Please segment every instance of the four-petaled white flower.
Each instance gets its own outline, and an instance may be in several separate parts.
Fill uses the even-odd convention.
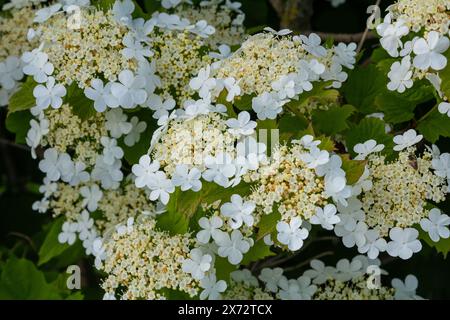
[[[364,245],[358,247],[358,252],[361,253],[367,253],[367,256],[371,259],[376,259],[378,256],[380,252],[384,252],[386,249],[387,243],[385,239],[379,237],[379,231],[371,229],[366,232],[365,235],[366,240]]]
[[[66,90],[64,86],[60,84],[55,84],[55,79],[52,77],[48,77],[47,81],[46,86],[40,84],[35,87],[33,91],[33,94],[36,99],[36,103],[38,107],[44,109],[50,106],[55,109],[58,109],[62,104],[62,99],[66,94]]]
[[[394,298],[397,300],[421,300],[422,298],[416,294],[416,291],[418,287],[418,282],[417,278],[413,275],[409,274],[411,275],[407,275],[404,282],[398,278],[394,278],[391,282],[392,286],[395,290]]]
[[[103,193],[100,189],[97,184],[94,184],[89,187],[88,186],[84,186],[80,189],[80,193],[83,198],[84,198],[82,202],[82,206],[85,207],[87,206],[87,209],[91,212],[95,211],[97,209],[98,203],[101,199],[103,197]]]
[[[121,137],[124,134],[129,134],[132,129],[132,124],[127,121],[127,115],[123,113],[122,109],[115,109],[107,112],[105,115],[106,124],[105,125],[106,129],[110,132],[110,136],[117,139]]]
[[[122,158],[124,154],[123,149],[118,146],[117,145],[117,140],[113,138],[105,137],[101,137],[100,141],[103,147],[104,147],[103,152],[103,158],[105,163],[111,165],[117,160],[115,159],[122,159]]]
[[[158,199],[166,206],[169,201],[170,196],[169,194],[174,192],[175,188],[171,181],[167,178],[165,173],[161,171],[157,171],[157,172],[153,174],[152,178],[147,186],[152,190],[149,196],[150,200],[154,201]]]
[[[118,99],[119,105],[126,109],[134,108],[138,105],[144,104],[147,98],[147,93],[145,90],[146,81],[144,77],[140,75],[134,75],[132,71],[128,70],[124,70],[120,72],[118,78],[119,82],[112,83],[111,88],[111,92],[114,97]]]
[[[216,276],[215,274],[211,274],[207,276],[200,280],[200,287],[204,289],[200,294],[200,299],[203,300],[207,299],[210,300],[217,300],[221,298],[221,293],[222,293],[226,290],[227,286],[225,281],[221,280],[217,281]]]
[[[236,96],[240,96],[241,94],[241,89],[239,85],[239,81],[236,81],[236,79],[229,77],[224,80],[223,83],[227,91],[226,101],[230,102],[233,101]]]
[[[315,168],[321,165],[322,165],[326,164],[329,160],[329,153],[325,150],[321,150],[318,148],[313,148],[307,153],[305,153],[300,156],[300,159],[306,164],[308,168]]]
[[[158,119],[162,118],[163,116],[167,116],[169,115],[169,111],[173,109],[175,107],[176,103],[174,99],[170,98],[167,99],[163,102],[162,98],[158,95],[153,94],[148,97],[146,104],[151,110],[155,111],[153,115],[153,118]]]
[[[233,230],[231,236],[226,232],[222,232],[217,235],[214,240],[218,246],[218,255],[225,258],[226,257],[231,264],[236,265],[240,263],[243,258],[243,254],[247,253],[250,249],[250,245],[249,240],[245,239],[242,234],[239,230]]]
[[[283,244],[288,246],[289,250],[296,251],[300,249],[303,245],[303,240],[307,238],[309,233],[307,229],[301,227],[302,225],[302,220],[297,217],[292,218],[289,224],[283,221],[277,222],[276,228],[278,232],[277,237],[278,241]]]
[[[6,90],[12,90],[15,86],[17,81],[22,80],[23,74],[21,67],[21,62],[19,58],[14,56],[9,56],[6,60],[0,63],[0,85]]]
[[[378,33],[381,37],[380,42],[383,48],[387,51],[390,56],[394,57],[398,57],[399,54],[398,49],[402,47],[402,43],[401,38],[409,33],[409,29],[406,25],[404,20],[400,19],[393,24],[391,22],[391,16],[389,13],[385,18],[383,23],[379,24],[376,29]]]
[[[412,78],[413,72],[411,66],[410,56],[407,56],[402,59],[401,63],[397,61],[393,63],[387,77],[391,80],[387,85],[387,88],[392,91],[396,91],[400,93],[405,92],[407,88],[411,88],[413,86],[413,82]]]
[[[393,140],[396,145],[392,148],[396,151],[400,151],[404,149],[414,145],[421,141],[423,137],[423,135],[417,135],[416,131],[413,129],[409,129],[409,130],[404,133],[405,134],[394,136]]]
[[[40,23],[42,23],[46,21],[62,8],[62,4],[61,3],[57,3],[52,5],[51,6],[42,8],[36,11],[35,16],[33,20],[33,22]]]
[[[269,119],[275,119],[278,114],[282,111],[282,107],[285,101],[280,101],[275,93],[264,92],[264,93],[252,99],[252,108],[257,114],[258,119],[262,120]]]
[[[273,269],[267,268],[263,268],[258,278],[263,282],[265,283],[265,286],[267,290],[274,293],[278,292],[279,288],[279,283],[280,281],[283,277],[283,269],[278,267]]]
[[[436,171],[434,171],[437,176],[444,178],[450,179],[450,154],[448,153],[443,153],[433,158],[432,163],[432,168]]]
[[[380,152],[384,149],[384,145],[382,144],[377,144],[376,140],[370,139],[363,143],[359,143],[354,146],[354,149],[353,147],[354,152],[358,154],[355,158],[355,160],[365,160],[368,155],[372,153]]]
[[[303,35],[299,35],[302,42],[302,47],[308,52],[313,55],[317,57],[325,57],[327,53],[327,50],[322,46],[321,45],[321,39],[317,34],[313,33],[312,32],[309,36],[309,37]]]
[[[413,46],[413,50],[416,55],[413,61],[414,66],[422,70],[426,70],[431,67],[433,69],[438,71],[444,69],[447,64],[447,59],[442,53],[446,52],[450,45],[450,40],[445,36],[441,36],[437,31],[432,31],[428,33],[426,40],[423,37],[415,41]]]
[[[141,133],[145,131],[147,127],[147,123],[143,121],[140,122],[138,117],[134,116],[130,119],[130,123],[132,126],[132,128],[130,132],[125,136],[124,141],[125,145],[129,146],[130,147],[134,145],[138,142],[139,142]]]
[[[214,78],[210,78],[210,72],[211,70],[209,65],[204,68],[201,68],[198,73],[197,77],[191,79],[189,84],[192,89],[198,91],[201,98],[206,98],[210,95],[210,91],[214,89],[216,86],[216,81]]]
[[[199,231],[196,236],[197,240],[201,243],[208,244],[211,238],[215,239],[223,232],[219,230],[222,226],[223,222],[221,218],[216,216],[214,216],[210,218],[209,219],[205,217],[200,218],[198,222],[200,227],[203,229]]]
[[[335,52],[335,56],[333,58],[336,62],[345,67],[349,69],[353,69],[354,68],[354,64],[356,61],[355,57],[356,55],[357,44],[353,42],[347,45],[344,43],[340,43],[334,48]]]
[[[152,56],[154,54],[148,46],[144,46],[141,41],[135,38],[135,35],[130,32],[124,37],[122,43],[126,47],[121,50],[122,55],[127,59],[130,60],[134,58],[138,61],[140,61]]]
[[[204,162],[206,169],[202,175],[205,180],[209,182],[213,181],[217,184],[223,187],[228,188],[229,180],[236,172],[236,168],[233,162],[231,155],[225,153],[220,153],[215,157],[209,155],[205,157]]]
[[[325,283],[328,279],[333,277],[334,276],[336,272],[335,268],[334,268],[330,266],[325,266],[325,265],[322,261],[315,259],[310,262],[310,265],[312,269],[310,269],[304,272],[304,275],[313,279],[312,283],[317,284],[321,284]]]
[[[243,135],[252,135],[254,132],[255,127],[256,128],[257,124],[255,121],[250,120],[250,115],[247,111],[243,111],[238,114],[238,115],[237,119],[233,118],[227,120],[226,123],[229,128],[228,131],[234,135],[238,136]]]
[[[237,194],[231,195],[231,202],[224,203],[220,208],[220,211],[223,216],[230,218],[229,223],[232,229],[237,229],[241,227],[243,223],[250,227],[254,224],[254,218],[252,214],[256,206],[253,202],[249,201],[244,202],[241,196]]]
[[[40,47],[29,52],[25,52],[22,56],[22,61],[26,64],[23,68],[23,73],[27,75],[33,76],[34,80],[39,83],[45,83],[50,75],[54,72],[54,66],[48,60],[48,55],[40,50],[42,49]]]
[[[447,214],[442,214],[440,210],[436,208],[430,210],[428,218],[423,218],[420,222],[421,228],[429,234],[431,241],[438,242],[441,238],[446,239],[450,237],[450,232],[448,227],[450,224],[450,218]]]
[[[194,279],[199,280],[203,279],[205,277],[205,273],[210,270],[212,262],[212,256],[208,254],[204,254],[200,249],[196,248],[190,251],[190,258],[184,260],[182,266],[182,270],[187,273],[190,273]]]
[[[194,167],[189,170],[188,166],[184,164],[180,164],[176,166],[175,171],[172,177],[172,181],[175,186],[180,186],[182,191],[191,190],[195,192],[199,191],[202,187],[202,182],[200,181],[201,175],[201,171]]]
[[[438,106],[438,110],[440,113],[445,115],[446,114],[449,118],[450,116],[450,103],[445,101],[442,101]]]
[[[336,207],[332,204],[327,204],[323,209],[319,207],[316,208],[316,214],[311,217],[310,222],[312,224],[316,224],[314,225],[320,224],[324,229],[328,230],[332,230],[334,227],[334,225],[340,222],[340,218],[336,215],[337,211]]]
[[[102,79],[93,79],[91,82],[91,87],[87,87],[84,91],[85,96],[90,99],[94,101],[94,107],[97,112],[101,112],[105,111],[107,107],[114,108],[118,107],[119,103],[117,99],[111,94],[111,89],[112,83],[108,83],[104,86]]]
[[[76,240],[76,233],[78,230],[78,223],[74,222],[69,222],[67,221],[63,223],[61,233],[59,233],[58,238],[59,243],[63,244],[66,243],[70,245],[74,244]]]
[[[413,253],[419,252],[422,248],[422,244],[417,238],[419,234],[417,230],[413,228],[407,228],[403,229],[399,227],[395,227],[390,230],[389,235],[392,241],[388,242],[386,250],[391,256],[396,257],[406,260],[412,257]]]

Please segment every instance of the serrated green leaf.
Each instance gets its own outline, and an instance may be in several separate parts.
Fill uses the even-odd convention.
[[[48,231],[46,235],[45,239],[39,250],[39,255],[38,266],[39,266],[49,261],[53,258],[61,254],[70,247],[67,243],[61,244],[58,240],[58,235],[61,231],[64,220],[63,218],[58,218],[52,222],[51,226]]]
[[[418,124],[417,129],[427,140],[433,143],[437,141],[440,136],[446,137],[450,137],[450,118],[446,114],[442,114],[438,111],[436,107],[430,111],[429,115],[423,118]]]
[[[316,133],[322,133],[326,135],[333,135],[348,129],[349,125],[348,123],[348,119],[356,110],[353,106],[349,105],[345,105],[343,106],[333,106],[326,110],[315,110],[312,115],[312,122]]]
[[[5,264],[2,268],[2,272],[0,276],[0,299],[12,299],[35,300],[47,299],[50,300],[60,299],[61,297],[57,292],[55,287],[47,282],[42,272],[38,270],[34,264],[30,261],[25,259],[18,259],[12,256]]]
[[[342,160],[342,168],[346,173],[347,184],[351,185],[356,183],[363,174],[364,173],[366,161],[360,160],[351,160],[349,156],[350,155],[345,154],[344,155],[340,155],[340,156]]]
[[[36,100],[33,94],[34,89],[37,84],[32,77],[27,77],[26,81],[22,84],[19,90],[12,95],[9,101],[8,112],[10,114],[20,111],[28,110],[36,105]]]
[[[437,242],[435,242],[429,237],[428,233],[424,231],[420,228],[418,228],[419,234],[419,239],[423,240],[429,246],[433,248],[435,248],[438,253],[442,253],[442,254],[445,260],[446,259],[449,251],[450,251],[450,238],[446,239],[441,239]]]
[[[7,130],[15,134],[15,139],[16,143],[22,144],[26,144],[26,139],[27,133],[30,127],[30,121],[32,118],[32,114],[27,110],[22,111],[18,111],[13,113],[8,114],[5,122],[5,126]]]
[[[275,210],[271,213],[267,215],[263,215],[260,220],[257,226],[258,229],[257,238],[256,240],[258,241],[265,237],[266,235],[270,234],[275,230],[276,226],[276,225],[281,218],[281,215],[277,209],[273,209]]]
[[[283,142],[291,140],[300,138],[301,131],[306,129],[308,125],[308,120],[304,116],[300,116],[285,114],[279,120],[278,124],[280,139]]]
[[[396,124],[411,120],[415,117],[413,112],[416,106],[416,105],[405,99],[403,99],[393,94],[383,94],[385,95],[380,95],[375,98],[375,103],[378,109],[384,113],[386,122]]]
[[[246,254],[245,254],[241,263],[243,265],[247,265],[251,263],[265,258],[271,256],[276,255],[270,250],[270,246],[266,245],[263,240],[263,239],[256,241],[255,243]]]

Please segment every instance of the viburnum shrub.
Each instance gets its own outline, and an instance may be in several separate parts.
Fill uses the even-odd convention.
[[[355,42],[324,41],[317,33],[299,34],[287,29],[277,31],[269,27],[245,31],[245,16],[240,3],[228,0],[191,1],[175,0],[149,1],[144,10],[133,0],[14,0],[4,5],[0,23],[0,104],[7,107],[6,127],[16,134],[17,143],[28,145],[44,177],[39,189],[42,198],[31,205],[37,213],[50,215],[55,221],[46,232],[45,248],[39,251],[40,263],[45,263],[69,248],[81,243],[91,268],[101,271],[101,279],[95,286],[102,289],[106,299],[417,299],[418,282],[414,274],[373,286],[370,278],[373,267],[383,274],[383,256],[405,260],[420,254],[424,244],[448,253],[450,217],[441,209],[450,191],[450,153],[440,151],[435,142],[450,137],[450,48],[449,32],[450,2],[446,0],[398,0],[377,20],[373,33],[379,37],[374,52],[362,53]],[[336,239],[335,245],[351,248],[352,258],[336,256],[337,265],[321,261],[333,247],[311,258],[301,255],[307,247],[325,237]],[[332,0],[332,7],[346,2]]]

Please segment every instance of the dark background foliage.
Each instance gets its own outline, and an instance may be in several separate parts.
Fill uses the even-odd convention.
[[[42,215],[31,210],[32,203],[40,198],[38,189],[42,176],[38,169],[38,161],[31,158],[28,148],[14,144],[14,136],[5,129],[6,108],[0,108],[0,298],[68,298],[79,299],[82,295],[69,292],[64,287],[67,266],[76,263],[82,268],[82,293],[85,299],[97,299],[103,297],[99,287],[100,275],[93,270],[91,259],[83,258],[83,250],[79,242],[61,254],[45,262],[40,261],[39,252],[53,219],[48,215]],[[450,259],[445,259],[442,254],[424,244],[423,250],[408,261],[403,261],[382,255],[383,267],[389,272],[389,276],[384,276],[382,280],[387,282],[393,277],[403,277],[412,272],[419,280],[419,294],[430,299],[450,298]],[[365,30],[367,16],[366,7],[376,2],[369,0],[349,0],[338,8],[333,8],[327,0],[314,0],[312,17],[309,22],[312,30],[327,33],[359,33]],[[325,234],[314,237],[320,240],[311,243],[305,251],[280,265],[287,268],[303,266],[289,272],[291,276],[298,276],[312,257],[325,253],[322,259],[331,265],[343,257],[353,257],[357,250],[344,248],[340,242],[330,238],[330,234]],[[276,29],[280,27],[280,18],[269,0],[241,0],[247,16],[246,23],[248,29],[267,25]],[[377,39],[368,39],[364,45],[364,60],[377,46]],[[449,150],[448,141],[437,142],[442,150]],[[380,5],[384,8],[393,1],[382,0]],[[442,208],[445,212],[450,213],[448,201]],[[57,290],[57,295],[40,291]],[[27,259],[30,263],[23,260],[17,261],[13,257]],[[154,0],[139,0],[140,3]],[[0,0],[1,5],[5,0]]]

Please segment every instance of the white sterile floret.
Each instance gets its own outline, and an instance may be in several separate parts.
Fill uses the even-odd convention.
[[[439,177],[450,179],[450,154],[448,153],[443,153],[433,158],[432,163],[432,167],[435,171],[433,172]]]
[[[49,19],[62,8],[62,4],[61,3],[57,3],[52,5],[51,6],[42,8],[36,11],[35,17],[32,21],[38,23],[43,23]]]
[[[151,191],[149,197],[150,200],[154,201],[159,199],[165,206],[169,201],[170,196],[169,194],[174,192],[175,187],[170,179],[168,179],[165,173],[161,171],[157,171],[152,178],[147,186]]]
[[[336,273],[336,269],[333,267],[329,266],[325,266],[325,265],[322,261],[315,259],[310,262],[310,265],[312,269],[310,269],[304,272],[304,275],[312,279],[312,283],[317,284],[322,284],[326,282],[329,278],[333,278]]]
[[[147,98],[147,93],[145,90],[146,81],[144,77],[140,75],[134,75],[132,71],[128,70],[124,70],[119,73],[118,78],[119,82],[112,83],[111,88],[111,92],[114,97],[119,100],[119,105],[126,109],[134,108],[138,105],[144,104]]]
[[[208,254],[205,254],[199,249],[196,248],[191,250],[190,254],[190,258],[183,261],[182,268],[183,271],[191,274],[194,279],[199,280],[203,279],[205,277],[205,273],[210,270],[212,261],[212,256]]]
[[[101,137],[100,140],[101,144],[103,147],[103,159],[106,164],[112,165],[117,159],[121,159],[124,155],[123,149],[118,146],[117,145],[117,140],[113,138],[105,137]]]
[[[206,181],[211,182],[213,181],[217,184],[221,186],[226,188],[229,184],[229,180],[236,172],[236,168],[233,162],[231,155],[225,153],[220,153],[215,157],[209,155],[205,157],[204,162],[206,169],[203,173],[202,176]]]
[[[131,217],[129,219],[128,217],[126,224],[124,225],[120,224],[116,226],[116,232],[120,235],[130,234],[133,230],[134,224],[134,219],[135,218]]]
[[[30,124],[30,128],[27,133],[26,140],[27,145],[31,148],[31,152],[33,159],[36,159],[36,154],[35,150],[39,145],[41,141],[41,140],[45,135],[49,133],[49,122],[46,118],[41,118],[38,123],[35,119],[31,119],[29,123]]]
[[[30,52],[25,52],[21,58],[25,65],[23,68],[23,73],[27,75],[33,76],[34,80],[39,83],[43,83],[47,82],[48,77],[52,74],[54,70],[54,66],[48,61],[48,55],[41,51],[41,46],[40,48],[35,49]]]
[[[374,259],[377,258],[380,252],[384,252],[386,250],[387,244],[386,240],[380,237],[379,232],[380,231],[376,230],[371,229],[371,230],[366,231],[365,236],[366,240],[364,245],[358,247],[358,252],[361,253],[367,253],[367,255],[370,259]]]
[[[100,181],[102,188],[107,189],[115,189],[119,187],[119,183],[123,180],[123,174],[121,170],[121,166],[122,164],[120,160],[116,160],[112,165],[105,163],[103,156],[99,156],[96,161],[95,166],[92,172],[92,177],[94,181]]]
[[[440,210],[436,208],[432,208],[429,213],[428,218],[424,218],[420,221],[420,225],[423,230],[427,232],[430,237],[434,242],[438,242],[441,238],[445,239],[449,238],[450,234],[449,228],[450,222],[450,218],[447,214],[442,214]]]
[[[150,94],[146,102],[146,104],[150,109],[154,111],[153,118],[158,119],[162,118],[164,116],[168,116],[170,111],[176,106],[176,101],[172,98],[168,98],[164,102],[160,96],[154,94]]]
[[[264,93],[252,99],[252,109],[256,112],[258,119],[262,120],[269,119],[275,119],[278,114],[282,112],[282,107],[286,102],[286,101],[278,99],[278,95],[272,93],[264,92]]]
[[[149,47],[143,45],[140,40],[136,39],[134,34],[130,32],[124,37],[122,43],[126,47],[120,51],[124,57],[129,60],[134,58],[138,61],[142,61],[149,57],[152,57],[154,54]]]
[[[219,233],[214,239],[218,247],[218,255],[228,259],[229,263],[236,265],[241,262],[243,258],[243,254],[247,253],[251,247],[249,240],[243,237],[242,233],[238,230],[233,230],[230,237],[229,233],[223,232]]]
[[[19,58],[14,56],[9,56],[6,60],[0,63],[0,84],[4,89],[8,90],[12,90],[16,86],[16,82],[22,79],[23,75],[21,66],[21,62]]]
[[[80,189],[80,193],[83,198],[84,198],[82,202],[82,206],[87,208],[90,212],[92,212],[96,210],[98,206],[98,202],[102,199],[103,195],[103,193],[100,189],[97,184],[94,184],[89,187],[88,186],[84,186]]]
[[[410,56],[406,56],[399,62],[397,61],[392,64],[390,71],[388,74],[390,81],[387,85],[387,88],[392,91],[396,91],[400,93],[404,93],[407,88],[411,88],[413,86],[413,82],[412,78],[413,72],[411,68],[411,63]]]
[[[363,143],[359,143],[355,145],[353,149],[355,151],[354,152],[358,154],[355,158],[355,160],[365,160],[369,154],[373,153],[380,152],[384,149],[384,145],[382,144],[377,144],[376,140],[371,139]]]
[[[138,164],[133,165],[132,170],[133,173],[136,177],[135,183],[137,188],[142,188],[150,185],[155,173],[159,170],[160,166],[159,162],[157,161],[152,162],[152,161],[149,155],[144,155],[140,157]]]
[[[223,220],[219,217],[214,216],[210,218],[209,219],[205,217],[200,218],[198,222],[200,227],[203,229],[197,233],[196,237],[199,242],[205,244],[209,243],[209,242],[211,238],[215,239],[219,236],[222,231],[218,230],[223,226]]]
[[[413,50],[416,55],[413,61],[414,66],[422,70],[426,70],[430,68],[438,71],[444,69],[447,64],[447,58],[442,54],[446,52],[450,45],[450,40],[445,36],[441,36],[437,31],[430,31],[425,39],[421,38],[414,42]]]
[[[134,12],[135,6],[132,0],[116,0],[114,3],[112,10],[114,17],[114,19],[118,22],[120,22],[126,25],[130,23],[132,20],[132,16],[130,15]]]
[[[248,286],[258,287],[259,286],[258,281],[256,277],[252,275],[251,271],[247,269],[243,269],[241,270],[237,270],[230,273],[232,280],[238,283],[242,283]]]
[[[308,230],[302,227],[302,220],[297,217],[292,218],[289,224],[283,221],[279,221],[276,226],[278,232],[277,237],[278,241],[283,244],[288,246],[289,250],[293,251],[297,251],[303,246],[303,242],[308,236]]]
[[[421,141],[423,137],[423,135],[417,135],[417,132],[413,129],[408,129],[404,134],[398,135],[393,138],[394,143],[397,144],[392,148],[396,151],[400,151],[404,149],[414,145]]]
[[[254,132],[255,127],[256,129],[257,124],[256,122],[251,120],[250,115],[247,111],[241,111],[238,115],[237,119],[233,118],[227,120],[226,123],[229,128],[228,131],[234,135],[238,136],[243,135],[252,135]]]
[[[127,121],[127,115],[123,113],[122,109],[114,109],[106,112],[105,117],[106,122],[105,125],[106,129],[110,132],[110,136],[117,139],[121,137],[122,135],[130,133],[132,129],[132,124]]]
[[[94,107],[97,112],[101,112],[105,111],[107,107],[113,108],[117,108],[119,104],[118,100],[112,95],[111,90],[112,83],[108,83],[104,86],[102,79],[92,79],[91,82],[91,87],[85,88],[84,93],[87,98],[94,101]]]
[[[400,19],[393,24],[391,22],[391,15],[389,14],[385,16],[384,22],[377,26],[376,30],[381,37],[380,42],[383,48],[393,57],[398,57],[398,49],[402,47],[402,43],[401,38],[409,33],[409,28],[405,25],[405,21]]]
[[[309,36],[309,37],[303,35],[299,35],[302,42],[302,47],[308,52],[317,57],[325,57],[327,54],[327,50],[322,46],[321,45],[321,39],[317,34],[313,33],[312,32]]]
[[[213,26],[209,25],[207,21],[205,20],[199,20],[194,24],[186,27],[186,30],[188,30],[202,38],[207,38],[211,35],[215,33],[216,30]]]
[[[60,84],[55,84],[55,79],[52,77],[48,77],[47,82],[45,86],[40,84],[36,86],[33,90],[33,94],[36,99],[36,104],[38,108],[44,109],[50,106],[55,109],[61,108],[62,103],[62,99],[66,94],[66,90],[64,86]]]
[[[411,258],[413,254],[419,252],[422,248],[421,242],[417,239],[419,234],[417,230],[413,228],[407,228],[403,229],[399,227],[395,227],[390,230],[389,234],[391,241],[388,242],[387,246],[387,250],[388,254],[394,257],[399,257],[405,260]]]
[[[231,77],[229,77],[222,81],[227,91],[226,101],[231,102],[233,101],[236,96],[240,96],[241,94],[241,90],[239,85],[239,81],[235,81],[237,80]]]
[[[207,276],[200,280],[200,287],[204,289],[200,294],[200,299],[203,300],[207,299],[210,300],[219,300],[221,297],[221,293],[225,292],[227,285],[225,281],[221,280],[217,281],[216,276],[215,274],[211,274]]]
[[[209,65],[204,68],[201,68],[198,73],[197,77],[194,78],[190,80],[189,84],[192,89],[198,91],[199,95],[201,98],[205,98],[209,96],[210,95],[210,91],[214,89],[216,86],[216,79],[212,78],[210,78],[210,74],[211,70]]]
[[[200,181],[201,177],[201,171],[194,167],[189,170],[188,165],[180,164],[175,167],[175,172],[172,176],[172,183],[176,186],[181,187],[181,190],[184,191],[191,190],[195,192],[199,191],[202,187],[202,182]]]
[[[366,239],[365,235],[368,229],[367,224],[362,221],[360,221],[355,224],[340,226],[336,226],[334,230],[336,235],[343,238],[342,239],[343,244],[348,248],[351,248],[355,246],[360,247],[366,243]],[[352,220],[349,221],[352,222]]]
[[[326,176],[328,180],[331,177],[345,177],[345,172],[342,168],[342,160],[340,156],[335,154],[330,157],[328,162],[322,165],[320,165],[315,168],[316,174],[320,177]]]
[[[445,115],[446,114],[449,118],[450,116],[450,103],[445,101],[442,101],[438,106],[438,110],[440,113]]]
[[[329,161],[329,153],[325,150],[321,150],[318,148],[311,148],[308,153],[301,154],[300,159],[306,163],[307,167],[312,169],[325,164]]]
[[[355,59],[356,54],[357,44],[352,42],[353,43],[351,43],[347,45],[344,43],[340,43],[334,48],[335,54],[333,58],[334,61],[345,67],[349,69],[353,69],[356,61],[356,57]]]
[[[236,229],[240,228],[244,222],[250,228],[254,222],[254,218],[252,214],[256,207],[254,203],[250,201],[246,201],[244,202],[241,196],[237,194],[231,195],[231,202],[224,203],[220,208],[220,211],[223,216],[230,218],[229,223],[232,229]]]
[[[90,179],[90,175],[86,170],[86,166],[83,162],[77,161],[74,165],[73,175],[69,183],[70,183],[71,186],[76,186],[80,184],[81,183],[85,183],[89,181]]]
[[[283,269],[278,267],[273,269],[267,268],[263,268],[258,278],[265,284],[266,290],[270,290],[269,291],[274,293],[278,292],[279,288],[278,284],[283,277]]]
[[[336,215],[337,211],[336,208],[333,204],[327,204],[323,209],[319,207],[316,208],[316,212],[314,216],[311,217],[310,222],[312,224],[316,225],[320,224],[324,229],[328,230],[332,230],[334,227],[334,225],[340,222],[340,218]]]
[[[319,146],[321,142],[320,140],[314,140],[314,137],[311,135],[305,135],[299,140],[293,140],[292,143],[298,143],[305,147],[307,149],[313,149],[317,148],[318,144]]]
[[[143,121],[139,121],[139,117],[133,116],[130,120],[132,127],[131,131],[125,136],[124,141],[125,145],[129,146],[130,147],[134,145],[139,142],[141,134],[142,133],[147,129],[147,123]]]
[[[422,300],[422,298],[416,294],[416,291],[418,287],[418,282],[417,278],[413,275],[409,274],[411,275],[407,275],[404,282],[398,278],[394,278],[391,283],[393,288],[395,289],[395,294],[394,296],[396,300]]]

